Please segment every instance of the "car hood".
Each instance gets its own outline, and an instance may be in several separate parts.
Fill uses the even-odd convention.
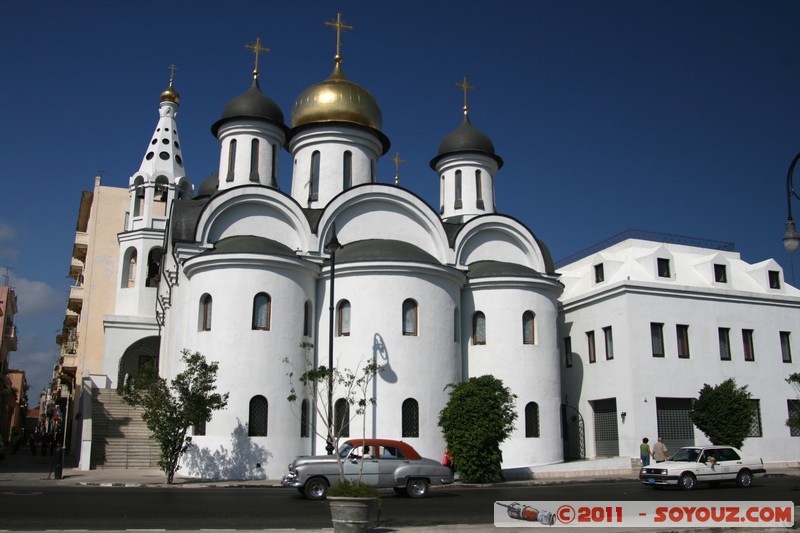
[[[294,459],[293,464],[296,465],[314,463],[336,463],[336,455],[308,455],[306,456],[299,456]]]

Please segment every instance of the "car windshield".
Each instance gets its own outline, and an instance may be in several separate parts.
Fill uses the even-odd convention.
[[[339,456],[342,458],[347,458],[354,447],[353,445],[348,442],[346,442],[340,447],[339,452]]]
[[[670,459],[671,461],[675,461],[696,462],[699,456],[700,450],[696,448],[682,448],[675,453]]]

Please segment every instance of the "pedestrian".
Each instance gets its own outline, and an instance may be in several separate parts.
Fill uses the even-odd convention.
[[[640,455],[642,466],[648,466],[650,463],[650,458],[652,454],[649,444],[648,445],[649,439],[645,437],[640,445]]]
[[[668,450],[667,446],[663,443],[663,439],[659,436],[657,439],[657,443],[654,444],[652,451],[652,456],[656,463],[658,463],[666,461],[668,457]]]
[[[454,471],[454,466],[453,457],[449,447],[446,447],[443,454],[442,461],[442,465],[446,466],[452,471]]]

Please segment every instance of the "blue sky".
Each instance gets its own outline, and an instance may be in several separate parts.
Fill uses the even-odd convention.
[[[456,85],[465,75],[475,89],[468,94],[472,124],[490,136],[505,164],[495,179],[498,210],[524,222],[560,259],[631,227],[733,242],[748,263],[775,257],[791,282],[793,265],[781,242],[786,216],[786,171],[800,144],[800,2],[764,0],[580,1],[574,0],[332,1],[126,2],[36,2],[3,2],[0,6],[0,101],[4,102],[0,138],[2,181],[0,217],[0,276],[7,266],[19,298],[19,350],[12,354],[11,367],[27,370],[31,402],[48,381],[59,352],[54,339],[61,326],[70,282],[67,277],[81,191],[92,189],[94,175],[103,170],[103,185],[124,186],[138,168],[156,123],[159,94],[167,85],[170,64],[176,63],[175,86],[182,96],[178,120],[187,174],[195,185],[217,170],[219,147],[209,130],[227,102],[248,88],[254,57],[244,46],[259,37],[270,52],[260,60],[261,89],[279,104],[288,120],[294,99],[307,87],[326,78],[334,66],[335,32],[322,24],[340,12],[353,30],[342,34],[344,74],[373,93],[383,110],[383,130],[393,145],[378,167],[379,181],[393,181],[395,151],[407,162],[400,167],[400,184],[438,207],[438,179],[428,165],[443,137],[460,124],[463,95]],[[291,177],[290,156],[281,159],[281,187],[287,192]]]

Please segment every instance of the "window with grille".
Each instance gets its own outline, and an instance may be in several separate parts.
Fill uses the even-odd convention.
[[[341,437],[349,437],[349,424],[350,420],[349,409],[349,404],[346,399],[338,399],[334,405],[334,433]]]
[[[595,336],[594,331],[586,332],[587,341],[588,359],[589,363],[591,364],[596,362],[596,357]]]
[[[535,333],[534,329],[535,325],[535,314],[531,311],[526,311],[523,315],[522,319],[523,335],[523,344],[535,344]]]
[[[727,269],[726,265],[722,264],[714,264],[714,273],[715,281],[719,283],[727,283]]]
[[[667,278],[671,278],[671,271],[670,260],[666,258],[657,258],[657,269],[659,277]]]
[[[757,399],[750,399],[751,404],[753,405],[753,409],[751,421],[750,426],[747,437],[762,437],[762,427],[760,411],[760,401]]]
[[[254,330],[270,330],[270,324],[271,297],[265,293],[259,293],[254,298],[253,305],[252,328]]]
[[[211,331],[212,307],[212,298],[209,294],[205,294],[201,297],[199,315],[200,321],[200,331]]]
[[[194,426],[193,427],[193,435],[196,436],[204,436],[206,433],[206,422],[204,421],[200,423],[199,423]]]
[[[311,336],[312,332],[312,325],[311,321],[312,317],[311,301],[306,301],[304,305],[303,333],[304,336]]]
[[[402,405],[402,437],[419,437],[419,408],[418,403],[415,399],[409,398],[404,401]]]
[[[539,405],[535,402],[528,402],[525,407],[525,434],[526,438],[536,438],[540,437],[539,412]]]
[[[792,361],[790,341],[790,332],[786,332],[782,331],[780,334],[780,341],[782,357],[782,361],[785,363],[791,363]]]
[[[720,359],[724,361],[731,361],[730,332],[730,328],[719,328],[718,331],[719,345],[720,355]]]
[[[778,271],[768,271],[768,275],[769,287],[772,289],[781,289],[780,272]]]
[[[663,323],[650,323],[651,333],[651,339],[652,351],[653,357],[665,357],[664,349],[663,334]]]
[[[744,357],[744,361],[754,361],[755,359],[754,351],[753,330],[747,329],[742,330]]]
[[[337,336],[350,336],[351,307],[349,301],[343,300],[339,302],[337,309]]]
[[[565,361],[565,365],[568,369],[573,366],[573,360],[571,342],[571,337],[564,337]]]
[[[249,411],[248,436],[267,436],[268,420],[268,403],[266,397],[260,396],[255,396],[250,400]]]
[[[800,400],[794,399],[788,399],[787,402],[788,418],[789,416],[790,435],[793,437],[800,437]]]
[[[473,330],[472,341],[473,345],[486,345],[486,330],[485,315],[479,311],[474,313],[473,318]]]
[[[460,338],[460,313],[458,307],[455,307],[453,315],[453,342],[459,342]]]
[[[678,358],[683,358],[688,359],[690,356],[689,348],[689,344],[688,325],[680,325],[680,324],[676,326],[677,345],[678,351]]]
[[[603,328],[605,348],[606,360],[613,360],[614,356],[612,327],[608,326]]]
[[[307,399],[303,399],[301,404],[300,427],[300,434],[301,438],[309,437],[309,403]]]
[[[417,303],[412,299],[408,299],[403,302],[402,311],[403,316],[402,333],[407,336],[417,336]]]

